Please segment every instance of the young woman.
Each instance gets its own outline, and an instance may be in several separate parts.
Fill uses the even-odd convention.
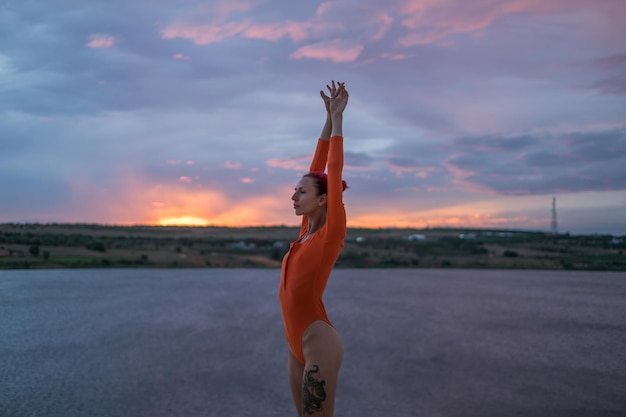
[[[299,182],[292,197],[295,213],[303,217],[299,237],[292,244],[282,263],[279,296],[288,346],[288,371],[293,398],[299,417],[311,415],[333,417],[337,380],[343,356],[343,348],[338,334],[327,317],[322,298],[331,271],[343,247],[346,233],[346,216],[341,196],[347,185],[342,179],[343,157],[343,136],[342,129],[343,113],[348,101],[348,93],[344,83],[332,81],[331,86],[326,85],[331,96],[319,91],[327,109],[327,118],[308,173]],[[328,172],[323,174],[327,164]]]

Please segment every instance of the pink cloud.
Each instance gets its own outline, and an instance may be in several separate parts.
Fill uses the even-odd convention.
[[[381,55],[380,53],[380,58],[393,61],[403,60],[407,59],[411,57],[411,55],[395,53],[382,53]]]
[[[220,25],[187,25],[181,24],[169,26],[162,30],[161,34],[164,39],[173,39],[180,38],[192,40],[195,44],[202,45],[216,43],[228,38],[235,36],[243,32],[250,24],[246,21],[240,22],[232,22]]]
[[[289,21],[280,23],[260,24],[254,24],[248,21],[242,21],[240,22],[232,22],[221,24],[197,25],[188,25],[180,24],[169,26],[162,30],[161,34],[164,39],[173,39],[177,38],[190,39],[196,44],[201,45],[220,42],[228,38],[236,36],[252,39],[260,39],[270,41],[274,41],[286,37],[290,38],[293,42],[301,42],[311,37],[310,32],[317,29],[312,24]]]
[[[97,33],[90,35],[89,40],[85,45],[90,48],[103,49],[109,48],[113,47],[116,42],[117,44],[117,39],[113,36],[106,34]]]
[[[242,35],[247,38],[262,39],[270,41],[277,40],[284,37],[288,37],[295,42],[299,42],[308,39],[312,24],[290,21],[282,23],[252,25],[243,31]]]
[[[185,55],[181,53],[178,53],[174,55],[173,58],[177,60],[189,60],[190,58],[190,56]]]
[[[227,161],[224,163],[224,167],[228,169],[241,169],[241,164],[237,162]]]
[[[181,176],[179,179],[180,182],[188,183],[192,183],[192,179],[190,177],[186,176]]]
[[[376,33],[373,35],[372,40],[376,41],[382,39],[387,32],[392,26],[395,20],[385,12],[381,12],[375,17],[380,26]]]
[[[295,158],[283,159],[271,159],[266,162],[267,166],[275,168],[291,169],[299,171],[308,171],[311,158],[311,155],[304,156]]]
[[[497,20],[506,15],[521,14],[534,14],[545,15],[565,11],[571,12],[581,9],[592,9],[591,2],[583,0],[554,0],[550,1],[538,0],[503,0],[499,1],[487,0],[474,0],[469,2],[454,0],[405,0],[399,9],[403,17],[400,25],[411,31],[398,41],[401,46],[409,47],[414,45],[444,42],[452,35],[466,33],[479,34]]]
[[[440,170],[435,167],[404,166],[395,165],[388,162],[387,164],[389,167],[390,171],[400,178],[406,175],[411,175],[415,177],[423,179],[429,177],[433,173],[434,173]]]
[[[472,181],[472,177],[479,175],[476,171],[465,170],[454,165],[448,162],[444,162],[444,165],[448,171],[452,176],[452,183],[459,187],[459,189],[469,192],[472,191],[482,193],[493,193],[496,191],[489,187]]]
[[[295,59],[301,59],[303,58],[337,62],[350,62],[354,61],[359,57],[365,46],[358,44],[349,44],[339,39],[336,39],[331,41],[324,41],[302,47],[292,54],[291,57]]]
[[[210,8],[211,23],[201,25],[179,22],[166,27],[160,32],[163,39],[173,39],[177,38],[190,39],[196,44],[201,45],[220,42],[231,37],[240,36],[244,38],[274,41],[284,38],[288,38],[295,42],[300,42],[319,35],[327,36],[331,33],[345,30],[345,22],[335,22],[326,15],[330,3],[322,3],[310,19],[303,21],[284,20],[267,23],[257,23],[253,21],[253,17],[247,18],[232,15],[252,10],[258,1],[254,0],[229,2],[224,1],[217,6]],[[383,14],[380,18],[384,22],[390,22],[391,18]]]

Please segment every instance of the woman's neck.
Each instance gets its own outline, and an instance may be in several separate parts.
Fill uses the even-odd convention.
[[[306,235],[310,236],[318,230],[325,224],[326,218],[326,210],[320,210],[313,214],[308,216],[308,227]]]

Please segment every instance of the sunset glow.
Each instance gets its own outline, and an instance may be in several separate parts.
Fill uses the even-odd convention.
[[[206,226],[210,223],[205,219],[189,216],[183,216],[176,218],[171,218],[159,220],[158,224],[162,226]]]

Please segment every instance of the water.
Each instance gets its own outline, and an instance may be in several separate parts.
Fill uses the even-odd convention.
[[[345,350],[336,403],[336,416],[519,417],[597,417],[626,415],[626,273],[542,271],[454,270],[337,270],[333,271],[325,299],[329,316],[341,334]],[[277,299],[278,271],[246,269],[142,270],[108,270],[0,271],[0,417],[102,417],[295,416],[286,375],[286,349]]]

